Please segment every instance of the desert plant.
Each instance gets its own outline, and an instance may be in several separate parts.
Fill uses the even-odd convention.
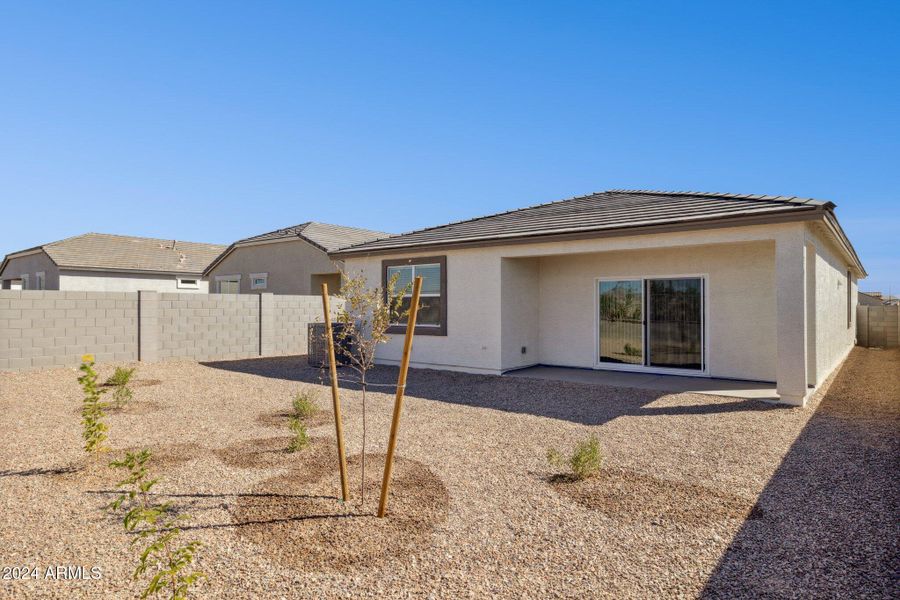
[[[307,431],[302,419],[297,416],[291,416],[289,423],[289,428],[291,431],[293,436],[288,447],[288,452],[296,452],[306,447],[309,443],[309,439]]]
[[[603,460],[602,451],[599,440],[595,435],[577,444],[571,456],[565,457],[555,449],[548,449],[547,454],[547,460],[553,466],[559,468],[568,468],[571,472],[572,477],[577,480],[583,480],[595,476],[599,473]]]
[[[375,366],[375,354],[377,346],[388,341],[387,331],[391,324],[401,322],[408,315],[409,309],[402,306],[404,296],[410,285],[397,289],[398,275],[391,276],[385,288],[369,286],[368,281],[361,275],[352,277],[342,270],[341,296],[345,301],[336,316],[335,322],[341,325],[334,330],[335,345],[341,349],[349,367],[358,373],[362,396],[361,502],[365,501],[366,427],[367,372]]]
[[[178,522],[187,518],[185,515],[171,516],[171,503],[155,504],[149,493],[159,480],[151,478],[147,467],[152,455],[148,448],[138,452],[126,452],[123,459],[109,463],[112,468],[126,469],[129,475],[116,485],[122,493],[108,506],[114,510],[125,509],[123,524],[126,531],[137,534],[130,544],[146,543],[146,547],[140,552],[138,565],[133,573],[133,579],[137,580],[149,571],[153,574],[141,595],[141,599],[162,592],[167,594],[171,600],[182,600],[187,598],[191,586],[205,576],[202,572],[190,570],[201,543],[197,540],[179,546],[180,531]]]
[[[122,367],[116,367],[114,374],[109,377],[104,383],[105,386],[113,387],[113,399],[115,407],[122,407],[134,396],[131,390],[128,386],[136,368],[129,369]]]
[[[101,397],[107,390],[101,389],[97,383],[98,376],[93,367],[95,358],[90,354],[82,355],[82,363],[78,369],[83,373],[77,378],[85,396],[82,402],[82,436],[85,442],[84,449],[89,452],[104,450],[103,442],[107,439],[108,426],[104,422],[106,403],[102,402]]]
[[[315,415],[319,412],[319,407],[315,402],[316,392],[312,390],[304,390],[297,393],[294,397],[292,402],[293,416],[299,419],[308,419]]]

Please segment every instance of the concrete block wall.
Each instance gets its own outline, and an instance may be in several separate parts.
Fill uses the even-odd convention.
[[[900,306],[875,306],[857,305],[857,343],[862,346],[891,348],[900,346]]]
[[[275,324],[272,352],[276,355],[306,354],[307,350],[308,323],[323,322],[323,312],[321,296],[273,296],[273,315]],[[339,305],[337,298],[331,298],[332,314]]]
[[[78,366],[83,354],[92,353],[98,362],[154,361],[172,359],[187,359],[201,361],[302,354],[307,352],[307,323],[322,321],[322,305],[320,296],[283,296],[247,294],[237,295],[141,292],[90,292],[1,290],[0,295],[0,370],[14,371],[59,366]],[[338,298],[331,299],[333,313],[341,306]]]
[[[244,358],[259,355],[260,343],[260,298],[256,295],[224,294],[196,294],[160,293],[159,298],[159,338],[158,355],[160,360],[177,358],[182,359],[186,358],[200,361]]]
[[[14,370],[79,365],[83,354],[93,353],[97,361],[108,362],[138,360],[137,337],[137,293],[124,293],[20,290],[0,290],[0,370]]]

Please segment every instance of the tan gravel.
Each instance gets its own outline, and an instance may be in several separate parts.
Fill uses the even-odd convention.
[[[294,393],[305,386],[319,389],[318,404],[330,415],[328,390],[301,357],[206,364],[183,362],[139,365],[138,378],[161,383],[134,389],[135,401],[160,410],[124,410],[109,416],[111,453],[87,460],[81,450],[76,373],[72,368],[0,375],[0,405],[6,442],[0,449],[0,565],[9,566],[83,565],[102,569],[102,579],[0,581],[0,597],[135,598],[141,588],[129,578],[136,561],[120,522],[104,511],[116,478],[101,465],[125,448],[148,447],[157,452],[158,493],[191,519],[182,536],[204,542],[199,565],[210,578],[197,589],[201,598],[380,598],[391,597],[528,598],[732,595],[731,581],[775,580],[760,593],[798,595],[811,588],[833,596],[883,595],[890,588],[889,567],[897,565],[895,487],[885,490],[885,472],[896,473],[898,388],[876,385],[859,397],[857,411],[817,398],[803,410],[729,398],[416,370],[410,372],[389,520],[379,522],[373,514],[394,397],[388,393],[369,393],[367,503],[359,506],[360,392],[342,391],[353,501],[341,504],[330,422],[311,426],[312,446],[296,454],[282,452],[289,434],[271,416],[288,410]],[[601,439],[607,461],[597,494],[561,489],[544,459],[547,447],[569,448],[593,433]],[[815,556],[819,537],[816,522],[849,526],[831,517],[850,500],[868,510],[845,560],[832,529],[822,532],[823,560],[789,560],[793,548]],[[835,386],[846,397],[873,373],[867,366],[874,351],[856,349]],[[818,485],[812,474],[832,474],[843,459],[852,461],[843,485]],[[900,355],[883,350],[876,370],[899,369]],[[374,380],[389,383],[397,371],[384,367]],[[761,556],[775,547],[784,566]],[[866,402],[878,407],[878,419],[867,418]],[[794,501],[806,517],[792,522]],[[824,571],[829,586],[813,587]]]

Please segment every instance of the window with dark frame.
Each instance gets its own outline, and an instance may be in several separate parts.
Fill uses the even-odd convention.
[[[397,276],[396,289],[408,288],[402,302],[402,309],[406,310],[410,306],[412,291],[412,283],[417,276],[423,277],[415,334],[420,335],[433,335],[446,336],[447,329],[446,256],[407,259],[384,260],[382,264],[382,286],[386,290],[388,282],[392,277]],[[391,325],[387,332],[398,333],[406,331],[405,321]]]
[[[846,273],[847,301],[847,325],[848,329],[852,327],[852,297],[851,290],[852,275],[850,270],[848,269]]]

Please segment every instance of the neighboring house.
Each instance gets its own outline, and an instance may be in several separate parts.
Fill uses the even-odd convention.
[[[865,292],[859,291],[858,301],[859,305],[870,306],[880,306],[884,304],[884,301],[880,292]]]
[[[313,222],[302,224],[240,240],[232,244],[208,266],[204,274],[210,281],[210,293],[263,293],[306,295],[319,293],[323,282],[328,284],[330,291],[338,292],[341,280],[339,270],[341,264],[329,258],[328,253],[344,247],[386,237],[391,234],[363,229]]]
[[[144,290],[164,292],[208,292],[207,282],[202,279],[202,271],[225,247],[220,245],[94,233],[88,233],[6,255],[0,267],[0,277],[3,289],[37,289],[79,291],[131,291]]]
[[[538,364],[776,382],[781,401],[803,405],[810,392],[839,364],[854,345],[857,280],[867,274],[836,219],[831,202],[777,196],[614,190],[416,231],[339,250],[330,255],[381,286],[395,272],[403,283],[420,274],[424,279],[422,306],[416,333],[414,366],[494,374]],[[379,350],[379,362],[395,365],[401,357],[402,339],[396,336]]]

